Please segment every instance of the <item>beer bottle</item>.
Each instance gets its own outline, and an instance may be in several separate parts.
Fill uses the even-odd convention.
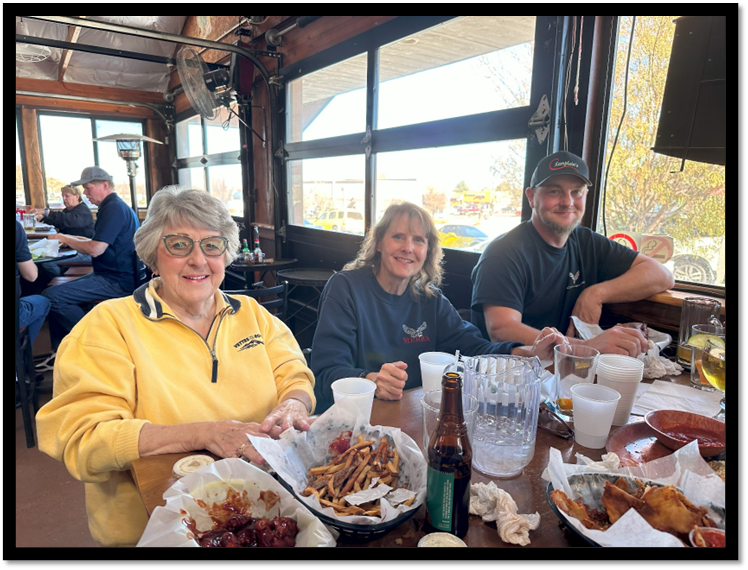
[[[439,419],[429,442],[427,453],[428,472],[427,477],[427,523],[436,531],[448,532],[461,538],[467,533],[469,509],[472,452],[462,406],[462,376],[448,368],[443,375],[442,384],[442,395]]]
[[[247,239],[243,239],[242,251],[242,255],[244,263],[247,264],[251,263],[252,259],[252,254],[248,246],[248,244]]]

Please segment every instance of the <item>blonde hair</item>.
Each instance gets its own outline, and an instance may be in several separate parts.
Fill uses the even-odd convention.
[[[353,270],[365,267],[373,267],[374,271],[378,272],[381,262],[381,253],[377,251],[377,247],[384,237],[390,225],[402,215],[407,215],[411,224],[418,222],[427,239],[428,246],[426,259],[419,273],[411,278],[409,285],[410,292],[414,299],[418,299],[422,294],[431,297],[436,296],[436,289],[441,285],[443,273],[442,265],[443,254],[437,230],[431,217],[426,210],[410,202],[394,202],[386,210],[378,222],[370,228],[355,259],[344,266],[343,270]]]
[[[77,197],[80,204],[83,200],[82,199],[81,192],[80,188],[68,185],[67,185],[60,188],[61,195],[64,194],[69,194]]]

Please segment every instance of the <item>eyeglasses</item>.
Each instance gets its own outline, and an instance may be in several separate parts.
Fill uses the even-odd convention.
[[[193,250],[195,241],[188,236],[176,234],[170,234],[163,237],[163,241],[167,249],[172,255],[181,257],[188,256]],[[228,244],[228,239],[221,236],[210,236],[204,238],[198,242],[203,253],[207,256],[216,257],[222,255],[226,251]]]
[[[542,429],[552,434],[570,441],[574,439],[574,431],[566,422],[547,406],[545,402],[540,405],[538,420],[538,428]]]

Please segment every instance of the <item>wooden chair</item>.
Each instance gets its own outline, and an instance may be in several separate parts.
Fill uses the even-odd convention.
[[[19,297],[20,285],[20,276],[16,275],[15,327],[15,363],[16,379],[22,413],[27,448],[35,447],[34,426],[34,417],[38,408],[38,397],[37,393],[31,341],[26,327],[19,331],[19,321],[20,301]],[[34,413],[29,413],[32,405]]]
[[[257,299],[260,304],[281,320],[285,321],[287,313],[287,305],[288,281],[283,281],[279,284],[272,287],[266,287],[260,282],[252,284],[258,286],[252,289],[232,290],[225,290],[224,293],[231,295],[246,295]],[[261,300],[269,297],[275,297],[274,299],[268,300]]]

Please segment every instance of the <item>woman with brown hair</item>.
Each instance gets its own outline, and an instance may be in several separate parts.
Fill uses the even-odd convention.
[[[437,231],[429,214],[419,206],[405,202],[390,205],[378,223],[371,227],[361,246],[358,256],[327,282],[321,298],[319,320],[312,347],[312,369],[315,375],[315,393],[318,401],[317,412],[321,413],[332,404],[331,383],[338,379],[348,377],[368,378],[377,384],[376,395],[380,399],[399,400],[404,390],[422,385],[418,355],[430,351],[453,352],[457,350],[466,355],[498,353],[551,358],[553,346],[563,340],[556,329],[544,329],[531,348],[515,342],[493,343],[484,339],[476,327],[463,319],[438,288],[442,279],[442,253]]]

